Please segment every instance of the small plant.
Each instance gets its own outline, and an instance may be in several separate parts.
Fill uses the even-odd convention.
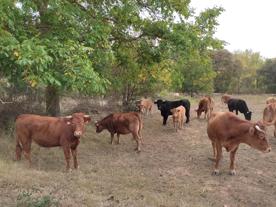
[[[31,192],[25,191],[24,191],[18,195],[17,200],[17,207],[55,207],[59,206],[59,203],[50,196],[48,195],[37,198],[35,198],[33,197]]]

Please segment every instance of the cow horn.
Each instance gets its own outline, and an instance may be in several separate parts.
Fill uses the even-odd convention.
[[[255,128],[259,131],[265,133],[265,131],[261,129],[258,125],[255,125]]]
[[[66,116],[65,118],[70,119],[72,118],[72,115],[68,115],[70,116]]]
[[[84,115],[85,118],[90,118],[90,115]]]

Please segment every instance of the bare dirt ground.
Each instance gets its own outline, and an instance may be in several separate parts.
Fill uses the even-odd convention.
[[[272,149],[270,153],[264,154],[242,144],[237,152],[236,161],[237,176],[229,176],[229,153],[223,152],[224,157],[220,165],[221,175],[212,177],[213,162],[207,158],[212,158],[212,148],[206,133],[206,120],[199,120],[195,118],[196,114],[192,111],[192,118],[190,123],[186,125],[183,130],[175,132],[170,118],[167,126],[162,126],[162,119],[155,106],[152,115],[143,117],[144,123],[143,133],[144,143],[141,154],[134,152],[135,144],[130,135],[121,136],[121,145],[110,145],[110,135],[106,131],[96,135],[94,126],[90,124],[87,128],[85,135],[81,140],[79,148],[79,157],[80,169],[74,170],[70,173],[65,173],[65,166],[63,152],[60,148],[45,149],[33,144],[32,149],[33,167],[29,169],[25,159],[19,162],[13,161],[15,145],[14,137],[9,135],[2,135],[0,141],[0,206],[28,206],[23,199],[31,201],[47,198],[52,201],[52,206],[102,206],[165,207],[170,206],[197,207],[204,206],[227,207],[245,206],[256,207],[276,206],[276,175],[275,171],[276,159],[276,140],[273,136],[273,129],[269,127],[268,134]],[[249,107],[253,112],[253,121],[261,119],[266,96],[239,96],[246,100]],[[220,103],[220,96],[215,96],[216,103],[215,111],[227,110],[226,106]],[[196,99],[192,103],[192,110],[196,108]],[[109,112],[105,112],[94,118],[102,117]],[[243,119],[243,115],[238,115]]]

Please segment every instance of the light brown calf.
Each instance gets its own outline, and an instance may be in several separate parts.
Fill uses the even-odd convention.
[[[148,115],[148,113],[151,113],[152,108],[153,104],[152,100],[148,99],[142,99],[138,105],[139,109],[140,112],[144,114]]]
[[[197,112],[197,118],[200,118],[202,112],[206,113],[205,114],[205,120],[207,116],[207,118],[209,118],[213,110],[214,106],[214,101],[210,96],[206,96],[202,98],[199,102],[198,109],[194,110]]]
[[[184,121],[185,109],[183,106],[179,106],[170,110],[172,114],[173,121],[174,127],[177,133],[177,128],[182,129],[184,125]]]
[[[272,103],[276,103],[276,97],[270,97],[266,99],[266,103],[267,105]]]
[[[221,100],[221,102],[227,104],[229,99],[231,99],[231,96],[227,94],[223,94],[225,95],[222,95]]]
[[[274,125],[275,126],[274,133],[275,138],[276,136],[276,102],[274,103],[268,104],[265,108],[263,112],[263,121],[267,126],[272,125]]]

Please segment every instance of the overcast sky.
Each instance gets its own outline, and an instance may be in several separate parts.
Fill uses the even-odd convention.
[[[197,10],[195,11],[200,11],[206,8],[215,6],[222,6],[225,10],[220,16],[218,20],[220,25],[217,27],[217,31],[215,36],[220,39],[224,40],[229,43],[225,48],[232,52],[236,50],[240,50],[251,49],[255,52],[259,52],[264,57],[268,58],[272,58],[276,57],[276,0],[207,0],[191,0],[191,6]]]

